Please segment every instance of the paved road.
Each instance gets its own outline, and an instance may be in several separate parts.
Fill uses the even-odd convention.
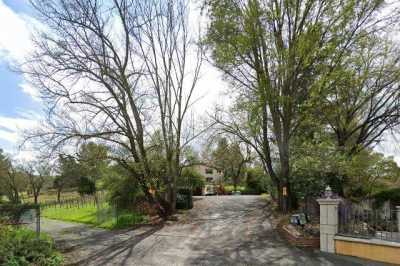
[[[89,228],[83,225],[48,220],[44,220],[42,227],[56,238],[65,251],[68,261],[78,265],[243,265],[381,265],[346,257],[330,256],[316,252],[299,249],[289,246],[280,238],[272,227],[269,208],[263,199],[257,196],[215,196],[195,198],[195,208],[181,216],[177,222],[168,223],[162,226],[148,227],[142,227],[135,230],[115,231],[109,231]]]

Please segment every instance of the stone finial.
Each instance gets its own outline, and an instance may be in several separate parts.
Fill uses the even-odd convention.
[[[324,194],[325,198],[329,199],[332,198],[333,195],[331,187],[328,185],[325,190]]]

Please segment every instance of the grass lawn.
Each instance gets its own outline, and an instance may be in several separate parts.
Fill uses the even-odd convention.
[[[97,227],[108,229],[116,229],[125,228],[141,223],[147,223],[147,217],[133,212],[124,211],[118,213],[118,219],[116,218],[116,214],[114,210],[106,203],[102,203],[99,210],[92,204],[86,204],[82,206],[69,208],[66,206],[60,208],[59,206],[55,207],[47,208],[42,209],[42,216],[51,219],[75,222],[88,224]]]

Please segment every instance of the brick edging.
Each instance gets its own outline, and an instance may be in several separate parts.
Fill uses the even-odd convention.
[[[291,244],[298,247],[307,247],[312,248],[319,249],[320,245],[320,238],[318,237],[298,237],[291,234],[285,227],[286,223],[285,224],[285,219],[283,219],[277,224],[277,229],[280,235],[284,238]]]

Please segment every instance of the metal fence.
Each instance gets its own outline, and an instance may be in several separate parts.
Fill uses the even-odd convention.
[[[339,235],[370,239],[377,239],[395,242],[400,242],[400,224],[398,210],[394,209],[389,210],[373,209],[361,209],[351,205],[341,204],[339,211]]]

